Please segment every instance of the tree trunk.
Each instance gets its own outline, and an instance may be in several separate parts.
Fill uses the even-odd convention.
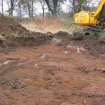
[[[34,7],[33,2],[35,1],[32,0],[32,4],[31,2],[32,6],[31,8],[32,8],[31,14],[33,18]]]
[[[53,6],[51,8],[50,1],[49,0],[45,0],[46,3],[49,10],[53,16],[57,16],[57,12],[58,0],[52,0],[52,2]]]
[[[43,11],[43,17],[45,17],[45,9],[43,5],[42,9]]]
[[[30,1],[28,1],[27,8],[28,6],[28,12],[30,18],[31,16],[30,5]]]
[[[74,0],[72,1],[73,9],[73,13],[77,12],[76,11],[75,6],[75,1]]]
[[[40,0],[40,3],[42,8],[43,14],[43,19],[45,15],[45,2],[42,0]]]
[[[45,0],[46,3],[48,8],[52,15],[53,15],[53,10],[50,5],[49,0]]]
[[[32,18],[33,16],[33,10],[34,12],[33,7],[33,0],[28,0],[28,5],[27,3],[29,17]]]
[[[14,4],[14,0],[10,0],[10,4],[11,6],[9,11],[9,15],[12,16],[13,16]]]
[[[57,12],[58,0],[53,0],[54,9],[53,12],[54,10],[53,15],[56,16],[57,16]]]
[[[3,0],[2,1],[2,16],[4,12],[4,5]]]
[[[81,0],[76,0],[78,1],[72,0],[73,9],[73,13],[79,12],[81,8]]]
[[[21,5],[20,1],[18,4],[18,15],[21,19],[22,16]]]

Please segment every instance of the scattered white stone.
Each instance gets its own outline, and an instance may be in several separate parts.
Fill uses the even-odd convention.
[[[43,53],[41,57],[39,58],[44,59],[48,58],[48,54],[44,53],[44,55]]]
[[[73,49],[77,51],[77,53],[85,52],[87,50],[85,48],[78,46],[74,46],[68,45],[67,48]]]
[[[2,63],[4,64],[2,65],[6,65],[10,63],[12,61],[8,60]]]
[[[81,48],[77,47],[77,53],[80,53],[80,49]]]
[[[38,64],[35,64],[35,67],[38,67]]]
[[[0,66],[7,65],[13,61],[10,60],[6,60],[8,61],[4,61],[4,62],[0,64]]]
[[[53,37],[52,42],[57,43],[59,43],[63,40],[60,39],[54,38]]]
[[[68,54],[68,51],[64,51],[64,54]]]
[[[68,45],[67,48],[73,48],[75,46]]]
[[[65,102],[60,105],[76,105],[78,104],[74,104],[69,102]]]
[[[81,47],[80,46],[80,50],[83,52],[87,51],[86,50],[85,48]]]

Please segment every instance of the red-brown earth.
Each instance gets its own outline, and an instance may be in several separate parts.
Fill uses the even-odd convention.
[[[9,33],[8,33],[9,38],[5,37],[7,34],[5,31],[1,32],[2,30],[0,32],[6,35],[2,36],[4,38],[1,38],[2,45],[0,48],[0,105],[105,105],[105,62],[104,43],[100,43],[96,37],[87,36],[81,40],[72,40],[71,36],[67,33],[60,32],[55,34],[53,37],[49,36],[50,33],[46,34],[38,33],[37,38],[35,35],[37,34],[27,31],[27,34],[21,33],[22,37],[14,36],[20,34],[16,34],[16,30],[11,32],[11,30],[9,27]],[[11,47],[10,41],[14,45]],[[11,39],[11,33],[14,33]],[[20,38],[18,40],[15,38]]]

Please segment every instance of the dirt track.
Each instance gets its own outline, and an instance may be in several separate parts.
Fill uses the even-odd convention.
[[[74,40],[69,34],[60,32],[52,36],[51,32],[46,34],[27,32],[27,34],[21,33],[19,37],[13,35],[19,35],[12,31],[9,35],[12,33],[13,36],[6,37],[7,33],[3,37],[7,40],[2,40],[0,46],[1,46],[0,51],[0,105],[105,105],[105,63],[104,44],[98,42],[98,38],[89,36],[84,37],[82,40]],[[8,30],[10,31],[10,27]]]

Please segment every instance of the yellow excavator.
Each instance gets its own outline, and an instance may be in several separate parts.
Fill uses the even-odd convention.
[[[100,0],[100,1],[95,11],[93,12],[94,11],[90,12],[92,11],[87,11],[83,10],[79,12],[74,15],[74,20],[75,24],[86,28],[84,28],[85,30],[86,31],[82,30],[84,33],[84,34],[88,34],[87,35],[91,33],[92,32],[99,32],[103,29],[105,28],[105,0]],[[78,31],[75,32],[78,33]]]

